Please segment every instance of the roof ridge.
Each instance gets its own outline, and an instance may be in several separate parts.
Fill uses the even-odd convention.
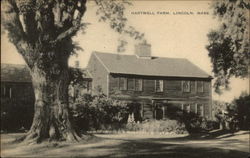
[[[93,53],[95,53],[99,54],[97,53],[104,54],[118,55],[131,56],[135,56],[136,58],[136,54],[124,54],[109,52],[105,52],[97,51],[93,51]],[[152,56],[150,57],[157,58],[171,59],[175,59],[180,60],[178,59],[183,60],[189,60],[185,58],[171,57],[156,56]],[[139,57],[138,59],[140,59]]]
[[[107,67],[110,73],[120,73],[133,74],[142,75],[159,76],[163,76],[196,77],[203,77],[208,78],[206,77],[211,77],[211,75],[189,60],[190,59],[184,58],[159,57],[152,58],[151,60],[148,60],[137,58],[135,54],[111,53],[97,51],[93,51],[93,55],[94,53],[96,57],[105,67]],[[116,55],[120,55],[122,60],[118,61],[115,57]]]

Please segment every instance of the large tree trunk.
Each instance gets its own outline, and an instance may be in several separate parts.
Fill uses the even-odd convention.
[[[8,36],[17,49],[19,54],[21,54],[29,68],[32,78],[33,86],[35,93],[35,112],[32,126],[26,137],[23,138],[28,141],[34,141],[38,142],[46,139],[55,140],[65,140],[74,141],[79,139],[72,125],[68,105],[68,91],[69,79],[68,64],[67,64],[69,57],[76,47],[71,38],[83,27],[82,18],[86,10],[86,0],[73,0],[67,1],[56,0],[49,1],[41,0],[37,1],[31,0],[4,0],[0,3],[5,7],[1,7],[1,17],[4,21],[3,25],[8,31]]]
[[[30,70],[34,90],[35,94],[35,112],[32,125],[30,130],[24,139],[25,142],[36,143],[40,142],[44,140],[59,140],[76,141],[80,139],[76,132],[71,122],[71,115],[69,114],[68,97],[69,74],[67,64],[63,66],[39,68],[39,64],[35,64]],[[55,65],[54,63],[50,65]]]

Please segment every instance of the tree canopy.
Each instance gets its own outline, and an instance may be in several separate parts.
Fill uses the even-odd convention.
[[[221,0],[217,1],[214,1],[211,6],[212,6],[215,15],[221,23],[219,29],[209,32],[208,37],[209,43],[206,47],[209,53],[213,67],[213,71],[215,75],[216,80],[214,85],[216,93],[221,93],[223,89],[229,89],[229,80],[231,77],[242,78],[246,78],[248,75],[248,71],[250,63],[249,60],[249,18],[250,2],[247,0]]]

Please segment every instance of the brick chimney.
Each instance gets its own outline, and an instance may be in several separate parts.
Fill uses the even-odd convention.
[[[145,42],[135,45],[135,55],[140,58],[151,59],[151,45],[146,43],[147,42]]]

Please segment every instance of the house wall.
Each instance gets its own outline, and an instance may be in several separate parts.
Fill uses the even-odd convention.
[[[32,85],[30,82],[1,82],[1,101],[10,101],[13,103],[15,103],[20,104],[20,103],[24,104],[23,106],[33,105],[34,101],[34,93]]]
[[[102,63],[94,53],[90,58],[87,68],[87,69],[91,75],[92,79],[92,93],[97,93],[98,89],[102,89],[101,90],[104,94],[108,95],[108,76],[108,71]]]
[[[110,95],[115,95],[119,94],[121,96],[126,96],[135,97],[142,96],[140,97],[147,96],[148,96],[156,98],[167,98],[165,97],[172,98],[181,98],[200,97],[210,99],[211,93],[211,80],[209,79],[204,79],[184,78],[171,78],[149,77],[141,76],[143,77],[138,76],[118,75],[110,75],[109,78],[109,89]],[[120,90],[119,87],[119,79],[120,77],[133,78],[143,79],[143,87],[142,91],[126,90]],[[155,80],[163,80],[164,83],[163,92],[155,92]],[[191,91],[189,92],[183,92],[182,87],[182,82],[184,81],[190,81],[191,87]],[[204,92],[197,92],[197,90],[196,86],[197,82],[195,81],[203,81],[204,85]]]
[[[197,104],[202,104],[204,108],[204,116],[210,118],[211,118],[211,79],[187,78],[180,78],[158,77],[137,76],[131,75],[125,75],[111,74],[109,77],[109,96],[111,97],[128,100],[135,100],[141,104],[143,108],[141,108],[143,116],[149,118],[155,117],[153,112],[152,112],[154,104],[158,102],[162,102],[166,99],[168,106],[174,106],[182,109],[184,104],[190,104],[190,111],[195,113],[197,110]],[[126,90],[119,90],[119,77],[134,78],[143,79],[143,86],[142,91]],[[163,85],[163,92],[155,92],[155,80],[163,80],[164,84]],[[183,81],[190,81],[191,88],[190,92],[183,92]],[[197,81],[203,81],[204,85],[204,92],[197,92]]]

